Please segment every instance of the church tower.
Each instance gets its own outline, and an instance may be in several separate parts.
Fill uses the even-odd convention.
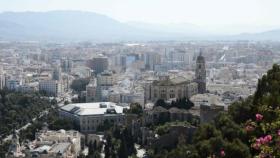
[[[196,69],[195,73],[196,81],[198,85],[198,93],[201,94],[206,93],[206,75],[205,60],[203,56],[202,55],[202,50],[200,50],[200,53],[198,57],[197,56],[196,65]]]

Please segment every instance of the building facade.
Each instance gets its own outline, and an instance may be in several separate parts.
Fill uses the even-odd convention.
[[[104,101],[102,93],[103,90],[107,90],[114,85],[115,81],[115,77],[113,73],[110,71],[107,71],[103,72],[101,74],[97,75],[97,79],[96,83],[97,81],[96,94],[96,101]]]
[[[189,98],[193,95],[197,94],[197,83],[180,76],[181,77],[177,77],[170,79],[169,77],[162,79],[154,81],[152,83],[145,87],[145,96],[146,99],[150,97],[151,101],[155,101],[159,99],[169,100],[170,99],[178,98],[182,98],[184,97]]]
[[[96,99],[96,84],[95,80],[91,80],[90,82],[86,87],[86,102],[94,102]]]
[[[80,155],[81,151],[81,137],[82,135],[77,131],[68,131],[62,130],[56,131],[46,130],[42,130],[40,131],[35,133],[35,140],[21,145],[19,142],[19,140],[18,136],[14,134],[12,140],[8,153],[6,155],[7,158],[76,158]]]
[[[59,111],[59,113],[61,117],[73,120],[79,125],[80,129],[81,132],[86,133],[93,133],[97,131],[102,130],[102,126],[105,124],[124,124],[125,122],[125,118],[124,109],[125,109],[129,107],[123,107],[111,102],[96,102],[94,103],[85,103],[69,104],[62,107]]]
[[[56,96],[61,94],[62,92],[62,85],[59,81],[53,80],[42,80],[40,81],[39,82],[39,91],[43,91],[50,95]]]
[[[108,63],[108,58],[104,56],[103,56],[99,55],[101,56],[95,57],[92,59],[87,61],[87,66],[93,70],[94,70],[95,74],[98,74],[104,72],[102,71],[108,70],[109,62]]]

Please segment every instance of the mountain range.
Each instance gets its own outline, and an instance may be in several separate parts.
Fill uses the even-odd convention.
[[[200,27],[189,23],[177,25],[173,24],[167,25],[162,25],[150,24],[135,22],[123,23],[104,15],[98,14],[93,12],[71,11],[50,11],[48,12],[6,12],[0,13],[0,40],[28,40],[51,41],[82,41],[87,40],[99,42],[127,41],[168,40],[202,40],[206,39],[221,40],[280,40],[280,30],[273,30],[265,32],[252,34],[242,34],[226,36],[221,36],[215,35],[206,31]]]

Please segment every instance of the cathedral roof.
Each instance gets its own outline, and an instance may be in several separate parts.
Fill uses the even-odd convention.
[[[170,79],[162,80],[154,81],[154,84],[160,86],[166,86],[177,85],[185,83],[187,83],[191,82],[191,80],[187,78],[180,76]]]

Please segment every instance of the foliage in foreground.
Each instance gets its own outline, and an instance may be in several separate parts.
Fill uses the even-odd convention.
[[[259,80],[257,89],[253,97],[251,96],[244,100],[232,104],[229,108],[228,113],[220,113],[212,123],[200,125],[195,134],[193,139],[192,148],[187,144],[179,145],[175,148],[169,151],[163,151],[156,153],[151,149],[150,154],[153,157],[162,157],[166,158],[173,157],[186,158],[190,157],[205,158],[209,157],[214,158],[238,158],[236,157],[249,158],[253,157],[260,158],[276,158],[280,157],[280,69],[279,65],[274,65],[272,69],[270,70]]]

